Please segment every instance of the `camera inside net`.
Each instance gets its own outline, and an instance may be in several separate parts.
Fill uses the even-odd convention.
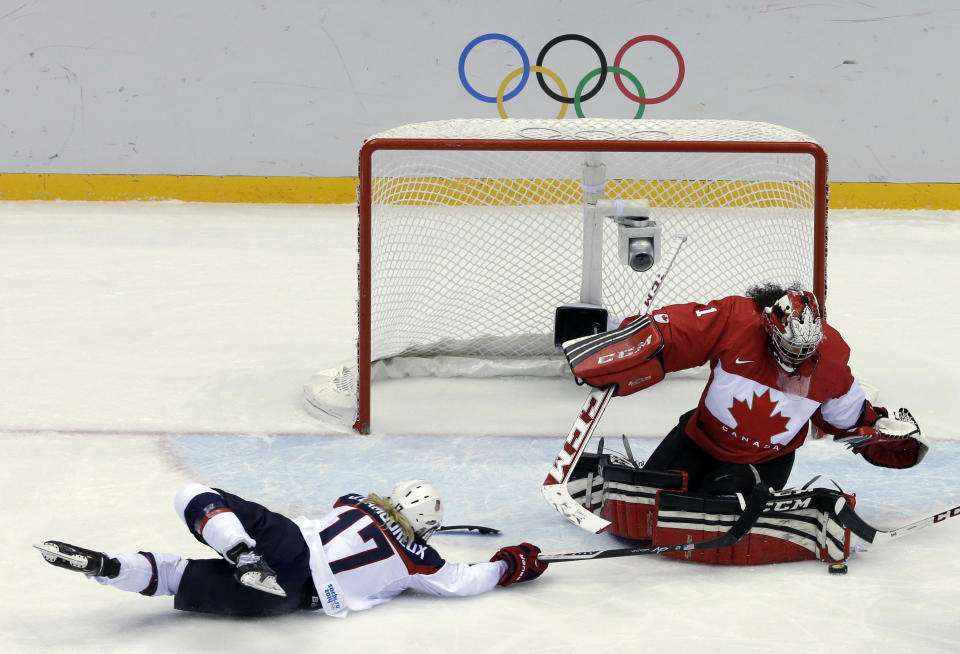
[[[637,272],[647,272],[661,257],[661,230],[659,225],[651,219],[649,206],[645,199],[633,199],[631,200],[608,200],[598,203],[603,215],[611,217],[618,226],[618,236],[619,258],[622,263]]]

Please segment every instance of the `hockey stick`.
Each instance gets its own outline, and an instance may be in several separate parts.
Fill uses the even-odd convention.
[[[598,534],[609,526],[610,522],[593,513],[574,500],[567,489],[566,484],[593,433],[595,427],[607,405],[616,390],[616,385],[601,389],[593,388],[581,408],[541,488],[544,498],[564,517],[585,530]],[[656,277],[647,295],[640,313],[647,313],[667,274],[672,267],[687,237],[683,235],[677,235],[678,244],[665,268]]]
[[[452,525],[446,526],[447,525],[439,527],[438,532],[444,532],[460,530],[475,531],[482,535],[498,535],[501,533],[498,529],[477,525]]]
[[[839,523],[852,531],[856,535],[869,543],[874,543],[879,536],[884,540],[890,540],[898,538],[923,528],[942,522],[951,517],[960,516],[960,505],[922,518],[891,530],[884,530],[873,527],[860,517],[849,504],[846,498],[840,497],[834,509]]]
[[[615,389],[612,385],[605,389],[593,389],[588,396],[558,455],[541,488],[544,497],[563,517],[584,529],[598,534],[608,526],[610,522],[593,513],[574,500],[567,489],[566,483],[591,437],[593,430]]]
[[[559,554],[539,554],[538,560],[546,563],[589,560],[607,558],[699,550],[716,549],[734,546],[749,532],[763,511],[770,496],[770,489],[764,484],[758,482],[750,493],[745,503],[741,514],[725,533],[717,537],[700,542],[601,550]]]

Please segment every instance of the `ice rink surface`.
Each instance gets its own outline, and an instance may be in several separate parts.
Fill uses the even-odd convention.
[[[412,380],[382,382],[374,392],[374,435],[360,438],[319,422],[302,411],[299,389],[314,371],[349,357],[353,348],[356,256],[355,207],[214,205],[171,203],[0,203],[0,378],[3,520],[0,529],[0,652],[507,652],[665,651],[719,652],[960,652],[960,518],[855,553],[845,577],[832,576],[817,562],[743,568],[709,567],[648,556],[553,565],[540,580],[474,598],[446,600],[411,594],[341,621],[306,612],[275,619],[245,620],[177,613],[170,598],[149,598],[110,589],[47,565],[29,545],[51,538],[112,551],[157,550],[204,558],[213,554],[190,536],[172,510],[172,494],[188,480],[223,487],[293,516],[321,514],[342,492],[387,492],[400,477],[425,476],[445,494],[447,522],[485,524],[503,529],[502,537],[440,534],[432,541],[449,560],[486,560],[499,547],[526,540],[554,552],[622,546],[614,537],[590,535],[565,522],[543,501],[538,489],[586,392],[567,380],[458,381]],[[832,212],[830,217],[827,316],[852,346],[855,373],[880,388],[880,404],[909,406],[934,444],[924,463],[906,472],[874,468],[832,443],[815,441],[801,448],[791,483],[799,486],[818,474],[857,494],[860,514],[885,529],[960,503],[960,451],[955,422],[960,312],[954,279],[960,252],[960,214],[949,212]],[[702,381],[678,379],[612,404],[599,429],[613,448],[625,432],[641,459],[700,393]]]

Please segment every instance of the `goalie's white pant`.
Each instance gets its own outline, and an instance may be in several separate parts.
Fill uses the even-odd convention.
[[[150,553],[106,553],[109,557],[118,559],[122,567],[117,578],[93,577],[101,585],[112,586],[121,590],[154,596],[167,595],[175,595],[177,591],[188,560],[174,554],[148,552]]]

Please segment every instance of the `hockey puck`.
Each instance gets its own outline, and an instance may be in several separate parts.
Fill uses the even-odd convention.
[[[848,573],[848,568],[846,564],[842,563],[838,563],[834,564],[831,564],[828,568],[829,573],[832,575],[844,575]]]

